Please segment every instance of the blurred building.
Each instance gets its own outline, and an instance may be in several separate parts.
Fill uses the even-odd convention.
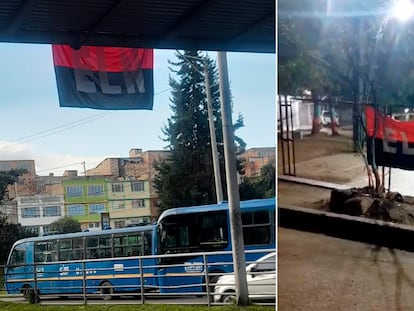
[[[268,164],[272,164],[272,165],[276,166],[276,147],[265,147],[261,148],[252,148],[248,149],[242,154],[237,157],[241,160],[243,166],[244,174],[240,176],[241,178],[248,177],[255,177],[260,176],[260,174],[262,167]]]

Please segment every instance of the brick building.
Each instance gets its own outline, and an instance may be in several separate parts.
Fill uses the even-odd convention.
[[[276,159],[276,147],[265,147],[263,148],[251,148],[247,150],[242,154],[239,157],[240,160],[243,161],[244,173],[240,178],[247,177],[256,177],[260,175],[261,169],[264,166],[268,164],[273,164],[275,167]]]

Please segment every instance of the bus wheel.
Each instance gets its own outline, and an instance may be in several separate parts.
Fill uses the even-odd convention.
[[[113,288],[111,283],[107,281],[104,281],[100,286],[100,294],[103,300],[111,300],[113,297]]]
[[[21,294],[22,293],[24,298],[26,299],[30,299],[29,298],[31,294],[30,294],[33,290],[33,288],[29,285],[24,285],[21,290]]]

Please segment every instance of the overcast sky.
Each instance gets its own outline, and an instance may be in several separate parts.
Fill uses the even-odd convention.
[[[9,160],[30,159],[35,160],[37,175],[47,175],[50,171],[60,176],[64,170],[73,169],[83,173],[82,162],[86,162],[86,169],[91,169],[107,157],[127,157],[130,148],[140,148],[144,150],[163,150],[166,144],[162,139],[161,129],[170,115],[169,98],[170,94],[168,82],[169,72],[167,60],[175,60],[174,50],[155,50],[154,86],[155,90],[154,107],[152,111],[135,110],[123,111],[111,111],[75,108],[59,108],[58,99],[50,45],[8,44],[0,42],[0,81],[1,85],[0,110],[1,119],[0,126],[0,160]],[[245,127],[236,133],[247,142],[247,148],[275,146],[275,115],[276,69],[275,54],[227,53],[229,75],[234,105],[233,121],[240,112],[245,120]],[[209,52],[210,57],[216,59],[216,52]]]

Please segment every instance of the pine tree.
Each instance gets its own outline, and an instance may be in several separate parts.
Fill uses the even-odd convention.
[[[158,165],[158,173],[153,184],[159,193],[160,210],[176,207],[207,204],[216,202],[214,175],[208,119],[206,90],[204,80],[204,64],[201,54],[197,51],[185,51],[184,54],[177,53],[178,62],[169,62],[174,68],[169,69],[177,75],[177,80],[170,76],[171,96],[171,104],[172,114],[163,130],[165,141],[169,143],[167,147],[171,152],[170,157]],[[225,193],[225,180],[223,146],[223,142],[218,75],[214,61],[207,57],[207,62],[211,92],[216,137],[218,148],[223,191]],[[243,119],[240,115],[234,125],[234,130],[243,126]],[[242,149],[246,146],[243,140],[238,137],[234,139]]]

